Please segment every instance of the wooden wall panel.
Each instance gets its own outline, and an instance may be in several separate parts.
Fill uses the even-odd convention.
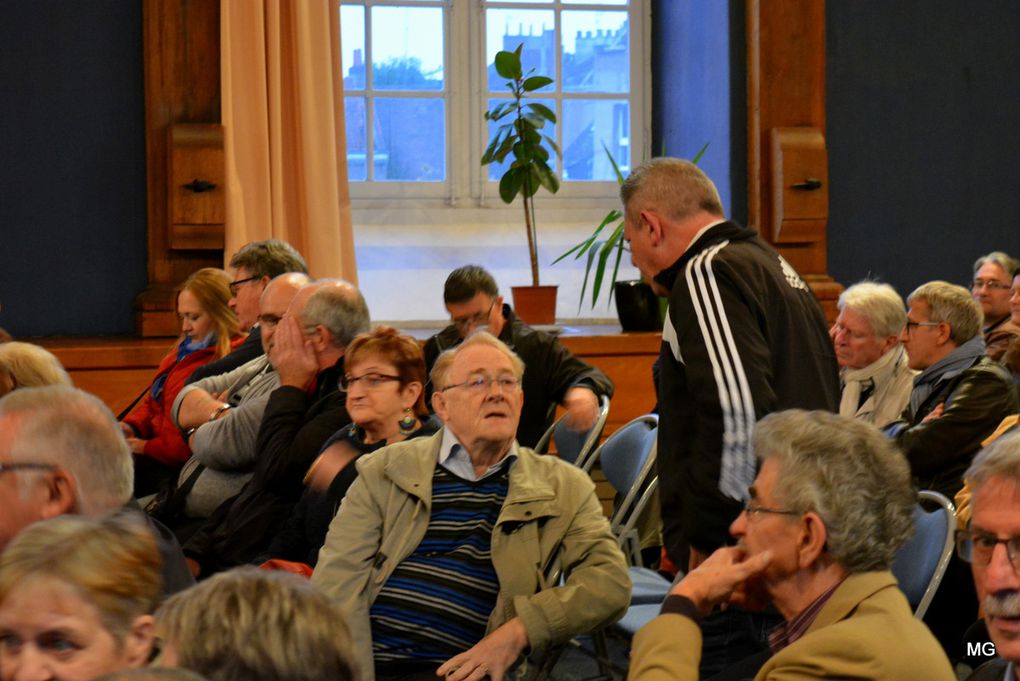
[[[805,277],[832,322],[837,298],[842,288],[827,275],[828,174],[824,143],[826,121],[825,0],[749,0],[746,6],[747,73],[748,221]],[[814,197],[825,210],[825,215],[815,217],[811,224],[791,225],[792,229],[775,224],[777,210],[773,196],[782,196],[792,184],[808,178],[773,178],[773,166],[781,167],[779,158],[773,165],[771,141],[781,128],[788,134],[799,128],[821,138],[821,152],[812,157],[817,169],[801,168],[806,174],[825,180]]]
[[[221,267],[223,262],[222,251],[172,249],[167,175],[169,126],[175,123],[220,124],[220,4],[219,0],[143,0],[143,23],[148,220],[148,285],[136,300],[138,334],[144,336],[176,336],[178,327],[174,312],[173,288],[195,270],[208,266]]]

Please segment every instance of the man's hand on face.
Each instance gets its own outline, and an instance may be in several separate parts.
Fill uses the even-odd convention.
[[[318,373],[318,363],[311,341],[305,337],[297,319],[286,315],[279,323],[275,332],[270,356],[270,360],[280,378],[280,384],[305,389],[309,387]]]
[[[522,621],[515,617],[507,622],[485,637],[469,650],[450,659],[437,669],[436,676],[445,677],[446,681],[478,681],[486,676],[494,681],[502,681],[506,671],[528,647],[528,639]]]
[[[599,411],[599,400],[595,392],[586,387],[576,386],[568,390],[563,401],[563,405],[566,411],[565,416],[567,425],[573,430],[581,432],[586,431],[593,427],[598,417]]]
[[[718,604],[729,603],[745,606],[757,605],[757,597],[752,598],[749,592],[754,590],[745,588],[749,579],[763,571],[772,559],[772,552],[767,550],[759,554],[748,557],[742,549],[737,547],[724,547],[716,551],[671,589],[670,594],[683,596],[691,600],[704,616],[710,613]]]

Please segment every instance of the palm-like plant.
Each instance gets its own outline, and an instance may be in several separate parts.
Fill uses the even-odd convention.
[[[611,209],[595,229],[592,234],[555,259],[551,264],[555,264],[573,254],[575,261],[587,253],[587,261],[579,304],[579,311],[583,304],[590,277],[594,268],[594,277],[592,283],[592,309],[596,305],[605,277],[607,264],[614,255],[612,275],[607,287],[609,291],[609,301],[613,296],[613,285],[617,280],[618,271],[623,253],[627,248],[623,237],[624,229],[624,215],[619,209]],[[618,184],[622,185],[624,178],[617,163],[603,141],[603,148],[613,168]],[[707,142],[691,160],[696,165],[709,146]],[[607,237],[600,238],[604,230],[612,226],[612,230]]]
[[[528,94],[554,83],[551,78],[534,74],[534,68],[524,72],[521,62],[522,43],[513,52],[501,51],[496,54],[494,63],[497,73],[508,80],[506,85],[511,91],[512,98],[500,103],[485,113],[485,120],[498,121],[510,118],[496,130],[481,159],[482,166],[497,162],[501,163],[512,153],[514,159],[499,181],[499,194],[504,203],[510,204],[518,195],[522,196],[533,284],[539,286],[536,226],[533,197],[541,186],[554,194],[559,190],[559,180],[549,164],[551,150],[559,157],[560,151],[554,140],[540,132],[547,122],[556,123],[556,114],[540,102],[527,102]]]

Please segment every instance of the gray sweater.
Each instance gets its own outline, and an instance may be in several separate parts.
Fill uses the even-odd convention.
[[[182,470],[178,483],[183,485],[199,462],[206,466],[190,491],[185,506],[185,515],[194,518],[207,518],[221,502],[237,493],[252,476],[256,455],[256,439],[263,414],[271,392],[279,386],[279,378],[264,354],[263,355],[227,373],[205,378],[184,388],[179,394],[172,407],[172,418],[179,426],[179,410],[185,396],[195,390],[201,389],[213,395],[228,391],[226,402],[235,406],[217,420],[202,425],[195,431],[191,444],[193,454]]]

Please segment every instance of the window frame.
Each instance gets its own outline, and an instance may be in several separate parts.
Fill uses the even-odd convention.
[[[488,141],[487,124],[484,118],[490,94],[487,81],[485,9],[550,9],[555,11],[554,24],[557,36],[562,36],[561,10],[604,10],[629,12],[630,94],[610,93],[558,93],[558,99],[615,100],[626,99],[629,103],[629,123],[631,162],[637,164],[648,157],[650,145],[651,94],[650,43],[650,0],[630,0],[627,6],[565,3],[561,0],[542,1],[541,6],[495,0],[340,0],[339,4],[365,7],[365,63],[371,64],[371,7],[380,5],[414,7],[442,7],[444,15],[444,83],[441,91],[446,111],[445,130],[446,180],[441,182],[401,181],[349,181],[353,209],[399,208],[420,209],[455,208],[482,208],[520,210],[515,204],[505,205],[498,195],[498,182],[488,180],[488,168],[478,163]],[[618,201],[618,187],[615,181],[563,180],[556,196],[543,191],[538,194],[539,205],[566,209],[607,205],[615,206]],[[344,97],[359,96],[385,97],[394,92],[406,97],[435,97],[435,91],[345,90]],[[454,59],[453,45],[468,45],[469,59]],[[557,76],[561,76],[562,42],[560,37],[556,51]],[[469,142],[465,150],[462,135],[454,137],[452,130],[466,131]],[[372,108],[366,104],[366,121]],[[373,144],[370,132],[366,144]]]

